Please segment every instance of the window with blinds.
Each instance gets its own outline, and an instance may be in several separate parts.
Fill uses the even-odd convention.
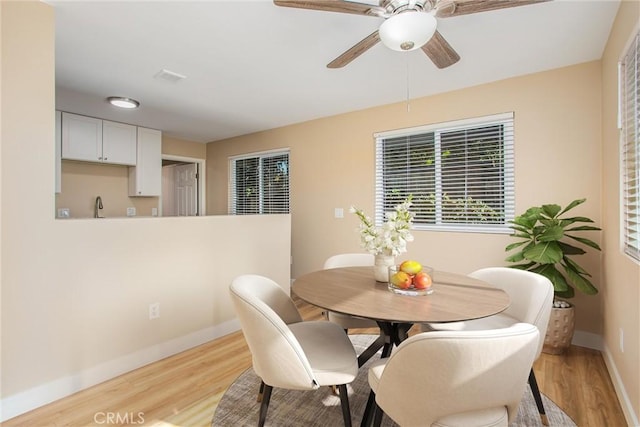
[[[514,192],[513,112],[498,115],[376,134],[376,223],[381,224],[385,213],[410,195],[413,203],[411,209],[414,214],[414,228],[462,231],[489,232],[511,232],[508,222],[513,219],[515,207]]]
[[[276,214],[289,213],[289,151],[278,151],[254,154],[230,159],[229,213],[237,215],[254,214]]]
[[[621,199],[623,220],[622,231],[624,252],[635,259],[640,261],[640,135],[640,33],[637,33],[620,65],[620,96],[621,153],[622,192]]]

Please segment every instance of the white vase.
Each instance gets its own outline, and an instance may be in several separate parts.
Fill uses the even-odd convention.
[[[389,267],[395,265],[395,258],[393,255],[381,254],[376,254],[375,257],[374,270],[374,274],[375,280],[379,282],[383,282],[387,283],[389,279]]]

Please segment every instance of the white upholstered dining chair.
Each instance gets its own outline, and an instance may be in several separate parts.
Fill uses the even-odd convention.
[[[422,325],[422,331],[447,330],[480,330],[505,328],[519,322],[534,324],[538,329],[540,334],[535,360],[539,357],[541,353],[553,303],[554,290],[551,282],[545,277],[539,274],[528,271],[504,267],[491,267],[481,269],[469,274],[469,276],[489,283],[505,291],[509,296],[511,301],[509,307],[504,311],[498,314],[484,318],[467,321],[442,324],[428,324]],[[529,377],[529,382],[543,424],[548,426],[548,421],[533,369],[531,366]]]
[[[373,415],[363,420],[363,425],[368,425],[372,419],[374,426],[379,426],[384,413],[401,426],[436,426],[440,427],[507,426],[514,420],[526,386],[528,372],[534,360],[539,338],[539,331],[533,324],[519,323],[508,328],[482,331],[440,331],[417,334],[402,342],[389,358],[377,361],[369,368],[368,375],[371,393],[365,414]]]
[[[230,286],[230,294],[246,340],[252,355],[253,369],[262,380],[261,389],[263,391],[258,422],[258,426],[264,426],[273,387],[300,390],[315,390],[322,386],[338,385],[344,422],[346,427],[352,426],[347,389],[346,385],[354,380],[358,371],[357,357],[351,342],[338,325],[324,320],[318,321],[303,321],[294,303],[279,285],[270,279],[259,275],[243,275],[234,279]]]
[[[328,269],[344,267],[373,266],[375,261],[374,255],[367,253],[344,253],[331,256],[324,262],[324,269]],[[345,331],[356,328],[378,328],[377,323],[373,320],[329,311],[324,312],[329,320],[341,326]]]

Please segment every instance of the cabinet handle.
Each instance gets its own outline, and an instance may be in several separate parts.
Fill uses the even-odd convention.
[[[106,157],[104,157],[104,160],[108,160],[108,158]]]
[[[102,157],[98,157],[98,160],[102,160]]]

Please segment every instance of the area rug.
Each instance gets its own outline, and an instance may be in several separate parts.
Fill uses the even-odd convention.
[[[297,391],[274,388],[272,394],[265,426],[280,427],[343,426],[339,396],[333,395],[329,387],[323,387],[314,391]],[[212,422],[212,427],[236,427],[257,425],[260,404],[256,400],[260,382],[259,378],[250,368],[239,376],[227,390],[217,406]],[[379,358],[379,352],[361,368],[355,381],[348,386],[351,413],[354,426],[359,425],[365,408],[369,390],[367,379],[368,364]],[[542,426],[534,400],[529,387],[527,387],[516,419],[509,427],[523,427]],[[550,426],[573,426],[577,425],[562,410],[543,394],[543,399]],[[358,354],[367,347],[376,337],[372,335],[351,335],[350,337]],[[398,426],[385,415],[382,426],[387,427]]]

